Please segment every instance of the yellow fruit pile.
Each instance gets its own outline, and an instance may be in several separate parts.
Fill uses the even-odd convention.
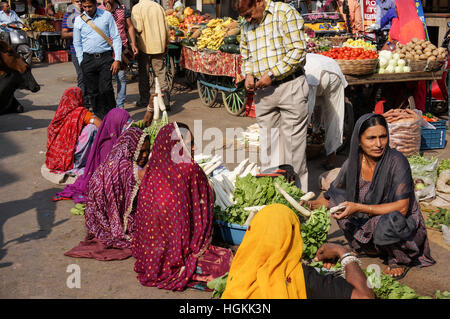
[[[180,22],[177,17],[173,16],[166,16],[166,19],[169,26],[177,26],[181,23]]]
[[[345,42],[344,42],[343,46],[347,47],[358,48],[362,48],[366,50],[376,50],[376,45],[370,44],[372,43],[367,42],[362,39],[352,40],[354,39],[349,39]]]
[[[230,18],[225,21],[222,19],[214,19],[209,22],[208,23],[206,28],[202,30],[201,36],[198,39],[197,44],[197,48],[201,49],[205,48],[213,50],[218,50],[223,43],[225,37],[230,28],[234,26],[234,20]]]
[[[40,21],[36,21],[31,24],[31,29],[32,29],[37,32],[55,32],[55,28],[44,20],[38,20]]]

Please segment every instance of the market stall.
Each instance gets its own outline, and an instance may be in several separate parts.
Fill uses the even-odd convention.
[[[50,63],[55,62],[68,62],[68,55],[65,40],[61,39],[61,33],[62,19],[58,18],[33,14],[30,14],[23,18],[26,27],[24,28],[30,40],[30,46],[36,59],[40,62],[46,61]]]

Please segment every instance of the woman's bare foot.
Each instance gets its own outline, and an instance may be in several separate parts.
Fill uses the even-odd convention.
[[[404,277],[410,268],[410,267],[403,265],[394,265],[396,264],[386,267],[384,274],[389,275],[393,278],[396,279],[400,279]]]

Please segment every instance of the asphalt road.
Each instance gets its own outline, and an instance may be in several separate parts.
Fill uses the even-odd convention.
[[[39,92],[16,91],[16,96],[25,108],[25,113],[0,116],[0,298],[182,298],[211,298],[211,293],[190,289],[183,292],[174,292],[141,286],[135,277],[133,257],[123,261],[104,262],[88,259],[69,258],[62,254],[78,244],[85,236],[84,216],[71,215],[70,210],[73,206],[72,201],[52,202],[51,197],[63,187],[43,179],[39,170],[45,159],[46,131],[65,89],[76,85],[74,66],[70,63],[35,65],[33,73],[41,87]],[[196,90],[191,90],[178,83],[174,91],[172,111],[168,114],[170,119],[184,122],[193,128],[194,120],[201,120],[203,132],[208,128],[217,128],[224,134],[227,128],[239,127],[243,129],[256,122],[253,118],[231,116],[222,108],[207,108],[201,104]],[[424,269],[412,269],[402,281],[422,295],[433,295],[436,290],[450,290],[450,278],[448,274],[448,265],[450,258],[449,248],[439,243],[439,233],[435,241],[431,241],[431,251],[438,264]],[[138,98],[137,83],[133,82],[128,85],[126,108],[134,119],[141,119],[146,110],[135,108],[134,103]],[[311,190],[318,192],[317,186],[318,175],[323,172],[319,159],[308,162]],[[205,153],[209,148],[219,150],[229,141],[215,140],[203,133],[203,146]],[[67,281],[75,268],[80,270],[80,288],[68,288]],[[345,243],[342,235],[334,222],[329,234],[329,241]],[[363,258],[364,266],[374,263],[382,265],[377,258]],[[442,158],[450,158],[448,149],[432,153]],[[227,164],[231,169],[237,164],[235,160]],[[338,159],[342,162],[345,157],[341,155]]]

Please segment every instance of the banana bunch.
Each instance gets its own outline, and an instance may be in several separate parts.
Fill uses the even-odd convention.
[[[210,28],[215,28],[217,26],[222,24],[223,23],[223,19],[217,18],[218,19],[213,19],[208,22],[207,27]]]
[[[169,26],[178,26],[180,23],[177,17],[173,16],[167,16],[166,19]]]
[[[40,32],[54,32],[55,30],[55,29],[52,25],[48,24],[45,20],[38,20],[40,21],[36,21],[31,24],[31,28],[35,31]]]
[[[198,39],[197,44],[197,49],[201,49],[205,48],[213,50],[218,50],[222,44],[228,29],[226,24],[225,26],[222,19],[213,19],[207,24],[207,28],[203,29],[201,35]]]

